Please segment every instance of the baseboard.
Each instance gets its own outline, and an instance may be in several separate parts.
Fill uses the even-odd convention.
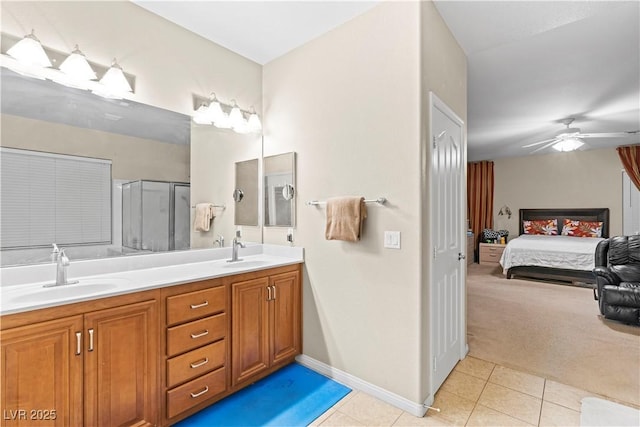
[[[431,397],[423,404],[416,403],[405,398],[359,378],[350,374],[303,354],[296,357],[297,362],[306,367],[353,389],[364,392],[413,415],[419,417],[423,417],[427,409],[426,405],[430,405],[434,399]]]

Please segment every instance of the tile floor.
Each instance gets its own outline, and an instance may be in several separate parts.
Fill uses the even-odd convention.
[[[566,385],[468,356],[456,366],[436,395],[433,406],[442,409],[439,413],[431,410],[422,418],[418,418],[362,392],[353,391],[312,423],[311,426],[566,426],[579,426],[581,399],[588,396],[602,397],[595,394]]]

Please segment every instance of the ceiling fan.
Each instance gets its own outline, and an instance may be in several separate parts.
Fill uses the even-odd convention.
[[[567,127],[560,132],[554,138],[526,145],[522,148],[527,148],[542,145],[531,152],[534,153],[545,149],[551,146],[558,151],[572,151],[577,149],[584,145],[583,139],[588,138],[606,138],[625,137],[630,135],[639,133],[639,130],[633,131],[602,133],[581,133],[580,128],[572,128],[570,126],[575,119],[573,118],[567,118],[560,121]]]

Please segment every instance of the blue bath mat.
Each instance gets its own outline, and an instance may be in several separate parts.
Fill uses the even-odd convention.
[[[255,383],[176,424],[175,427],[233,426],[285,426],[289,427],[306,426],[336,403],[352,390],[296,363],[293,363]]]

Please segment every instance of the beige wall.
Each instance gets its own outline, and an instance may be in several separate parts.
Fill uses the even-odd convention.
[[[141,179],[183,182],[189,182],[190,169],[189,160],[190,153],[189,146],[182,144],[174,144],[72,126],[4,114],[0,118],[2,126],[1,146],[106,159],[112,160],[112,179],[136,180]]]
[[[622,165],[614,148],[604,149],[500,159],[494,161],[495,182],[494,187],[494,228],[510,230],[510,238],[518,235],[518,216],[520,208],[610,208],[610,235],[622,235]],[[497,216],[499,209],[505,204],[510,207],[513,215],[510,220],[505,216]]]
[[[291,151],[297,152],[297,224],[294,243],[305,247],[304,330],[304,350],[305,354],[415,402],[422,402],[426,397],[426,373],[420,368],[425,362],[422,343],[428,339],[428,326],[423,323],[421,268],[421,220],[422,214],[421,193],[421,134],[427,120],[421,113],[421,55],[431,55],[430,48],[421,49],[421,30],[426,30],[434,37],[447,30],[429,10],[421,27],[421,7],[419,2],[385,2],[363,15],[274,61],[265,66],[263,82],[265,117],[264,155]],[[308,200],[322,200],[339,195],[361,195],[368,198],[387,197],[389,201],[385,206],[370,204],[363,237],[359,244],[324,240],[325,213],[323,208],[306,206]],[[443,91],[445,100],[451,100],[462,116],[466,117],[466,89],[458,80],[466,74],[454,67],[465,66],[456,45],[452,61],[445,47],[434,54],[433,62],[446,58],[446,70],[434,65],[429,68],[429,87],[440,87],[440,79],[447,74]],[[382,248],[385,229],[402,232],[402,248],[398,250]],[[286,229],[264,229],[265,241],[284,244]],[[437,28],[426,28],[436,21]]]
[[[421,18],[421,97],[422,112],[420,156],[422,162],[421,205],[421,220],[419,224],[423,236],[420,255],[422,269],[421,280],[421,300],[422,307],[420,311],[422,328],[421,333],[420,378],[429,379],[431,363],[429,359],[430,331],[428,327],[431,313],[429,297],[430,275],[432,258],[429,237],[430,224],[429,175],[429,150],[431,135],[429,112],[429,92],[435,93],[464,123],[464,138],[462,154],[462,164],[466,165],[467,88],[467,67],[466,56],[431,1],[421,2],[420,12]],[[420,394],[424,399],[429,395],[430,384],[426,380],[421,383]],[[466,168],[463,168],[462,195],[466,194]],[[466,306],[462,306],[462,312],[466,314]],[[466,341],[466,336],[462,338]]]
[[[214,127],[194,124],[191,129],[191,147],[191,172],[193,176],[199,178],[192,181],[191,190],[191,204],[204,203],[224,204],[227,208],[223,210],[215,209],[216,215],[208,232],[191,232],[191,242],[193,248],[211,248],[218,235],[224,236],[226,246],[230,245],[235,234],[234,217],[234,209],[235,203],[232,196],[235,178],[235,162],[259,158],[261,154],[261,136],[253,134],[240,135],[230,130],[218,129]],[[242,226],[242,241],[260,242],[262,238],[260,227]]]

